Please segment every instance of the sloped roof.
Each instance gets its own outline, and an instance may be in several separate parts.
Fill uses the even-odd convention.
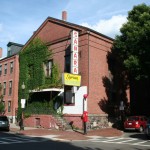
[[[66,24],[64,25],[69,26],[73,28],[80,28],[82,30],[90,31],[97,34],[102,36],[108,39],[113,40],[114,40],[114,39],[101,33],[87,27],[79,25],[65,21],[51,17],[46,18],[49,20],[53,20],[59,22],[61,23],[59,24]]]
[[[105,38],[113,41],[114,39],[98,32],[94,30],[87,27],[86,27],[72,23],[62,20],[51,17],[48,17],[41,25],[33,34],[30,38],[26,43],[22,49],[24,49],[33,38],[34,40],[34,38],[40,31],[45,25],[47,22],[51,22],[64,26],[71,28],[74,30],[81,31],[89,31],[101,36]]]

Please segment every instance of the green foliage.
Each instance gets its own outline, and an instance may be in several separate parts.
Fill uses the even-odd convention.
[[[51,55],[51,54],[48,50],[48,49],[44,43],[39,39],[35,39],[22,51],[21,51],[19,56],[20,58],[20,88],[23,81],[25,84],[27,89],[35,89],[39,87],[44,84],[45,80],[43,65],[44,62],[48,60],[48,56],[49,58]]]
[[[39,39],[37,38],[33,40],[20,52],[19,57],[20,72],[19,73],[19,106],[21,98],[29,99],[29,91],[34,89],[35,90],[39,90],[44,88],[55,87],[61,86],[60,76],[58,66],[54,63],[52,67],[52,76],[46,77],[44,70],[44,66],[47,61],[52,59],[52,54],[51,50],[48,50],[48,47]],[[23,85],[23,81],[25,85],[25,89],[23,91],[21,88],[22,83]],[[34,105],[36,105],[35,102]],[[20,105],[19,108],[20,110]],[[22,111],[17,111],[20,112]]]
[[[53,101],[49,102],[33,102],[29,104],[27,108],[26,108],[24,112],[25,116],[26,117],[32,116],[30,115],[32,114],[56,114],[56,112],[53,108],[52,105],[53,107]]]
[[[4,112],[5,108],[4,104],[1,102],[0,103],[0,114],[2,114]]]
[[[119,30],[121,31],[121,35],[116,37],[114,44],[113,49],[118,57],[119,60],[130,74],[131,76],[131,73],[133,77],[137,79],[150,77],[150,6],[144,5],[146,4],[140,4],[142,5],[135,6],[128,14],[127,20],[128,19],[127,23],[123,25],[123,27]]]

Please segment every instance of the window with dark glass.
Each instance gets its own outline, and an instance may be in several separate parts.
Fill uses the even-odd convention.
[[[65,55],[65,65],[64,72],[70,73],[71,71],[71,45],[70,45],[66,48]]]
[[[65,58],[65,72],[70,73],[71,71],[71,55],[66,55]]]
[[[11,112],[11,101],[8,101],[8,112]]]
[[[6,95],[6,82],[4,82],[3,91],[3,95]]]
[[[10,47],[7,48],[8,56],[12,56],[11,55],[12,52]]]
[[[7,74],[7,64],[5,64],[4,67],[4,74]]]
[[[72,88],[74,87],[70,86],[65,86],[64,89],[65,87],[64,98],[64,104],[74,104],[75,102],[75,94],[72,92]]]
[[[9,81],[9,95],[13,94],[12,93],[12,81]]]
[[[10,62],[10,73],[14,72],[13,71],[13,66],[14,68],[13,62]]]

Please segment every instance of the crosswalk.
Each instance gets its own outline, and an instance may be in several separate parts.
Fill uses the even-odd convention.
[[[39,138],[25,137],[14,136],[12,137],[0,137],[0,145],[3,144],[11,144],[20,143],[24,143],[39,142],[45,141],[47,140],[43,138]]]
[[[132,145],[145,146],[150,147],[150,140],[146,139],[131,138],[123,137],[107,137],[93,136],[92,139],[90,135],[91,140],[90,138],[88,141],[95,142],[109,143],[118,144],[125,144]]]

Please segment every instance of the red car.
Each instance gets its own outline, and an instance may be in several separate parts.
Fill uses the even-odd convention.
[[[143,132],[146,126],[147,122],[147,117],[143,116],[131,116],[127,118],[124,123],[124,130],[138,130],[139,132]]]

